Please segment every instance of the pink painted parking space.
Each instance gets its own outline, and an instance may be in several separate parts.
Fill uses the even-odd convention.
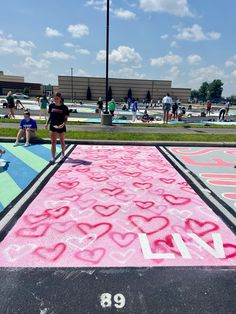
[[[62,165],[43,188],[5,238],[0,245],[0,267],[139,267],[172,266],[236,266],[236,238],[234,234],[192,188],[166,159],[156,147],[124,146],[88,146],[78,145],[70,155],[66,162]]]

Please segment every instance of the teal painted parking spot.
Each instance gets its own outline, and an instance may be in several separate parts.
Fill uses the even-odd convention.
[[[0,180],[1,184],[0,195],[0,217],[4,214],[4,210],[34,179],[48,164],[48,160],[50,160],[51,153],[50,148],[52,147],[48,144],[41,145],[41,144],[34,145],[27,147],[21,145],[17,147],[13,147],[13,143],[1,143],[0,148],[6,150],[6,153],[2,156],[6,161],[7,163],[5,167],[0,168]],[[57,147],[57,154],[60,150],[59,144]]]

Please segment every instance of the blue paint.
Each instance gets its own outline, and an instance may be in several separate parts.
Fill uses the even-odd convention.
[[[21,160],[14,155],[8,151],[5,158],[9,162],[7,172],[8,174],[22,190],[27,187],[27,186],[34,178],[38,173]]]
[[[47,148],[47,147],[37,144],[33,144],[35,145],[32,145],[28,147],[27,146],[27,150],[28,150],[32,153],[33,153],[38,156],[46,160],[50,160],[51,156],[51,154],[50,147]]]

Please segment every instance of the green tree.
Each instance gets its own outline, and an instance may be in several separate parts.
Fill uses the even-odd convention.
[[[223,87],[224,83],[221,80],[217,79],[218,80],[214,80],[209,84],[208,91],[208,97],[211,98],[220,98],[222,97]]]
[[[111,86],[109,86],[108,93],[108,100],[110,101],[112,98],[112,90]]]
[[[199,91],[197,90],[191,90],[191,99],[198,99],[199,97]]]
[[[129,88],[127,96],[128,98],[132,99],[132,92],[131,88]]]
[[[92,98],[91,90],[89,86],[88,85],[87,92],[87,100],[91,100]]]
[[[203,82],[199,89],[199,99],[204,100],[206,100],[208,96],[209,87],[209,83],[205,81],[206,82]]]

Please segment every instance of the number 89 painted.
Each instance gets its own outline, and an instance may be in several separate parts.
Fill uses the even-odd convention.
[[[112,301],[112,295],[109,293],[103,293],[100,297],[100,303],[103,308],[109,307],[113,306]],[[124,307],[126,302],[125,298],[123,294],[117,293],[119,294],[115,294],[113,298],[114,302],[114,304],[115,308],[120,309]]]

